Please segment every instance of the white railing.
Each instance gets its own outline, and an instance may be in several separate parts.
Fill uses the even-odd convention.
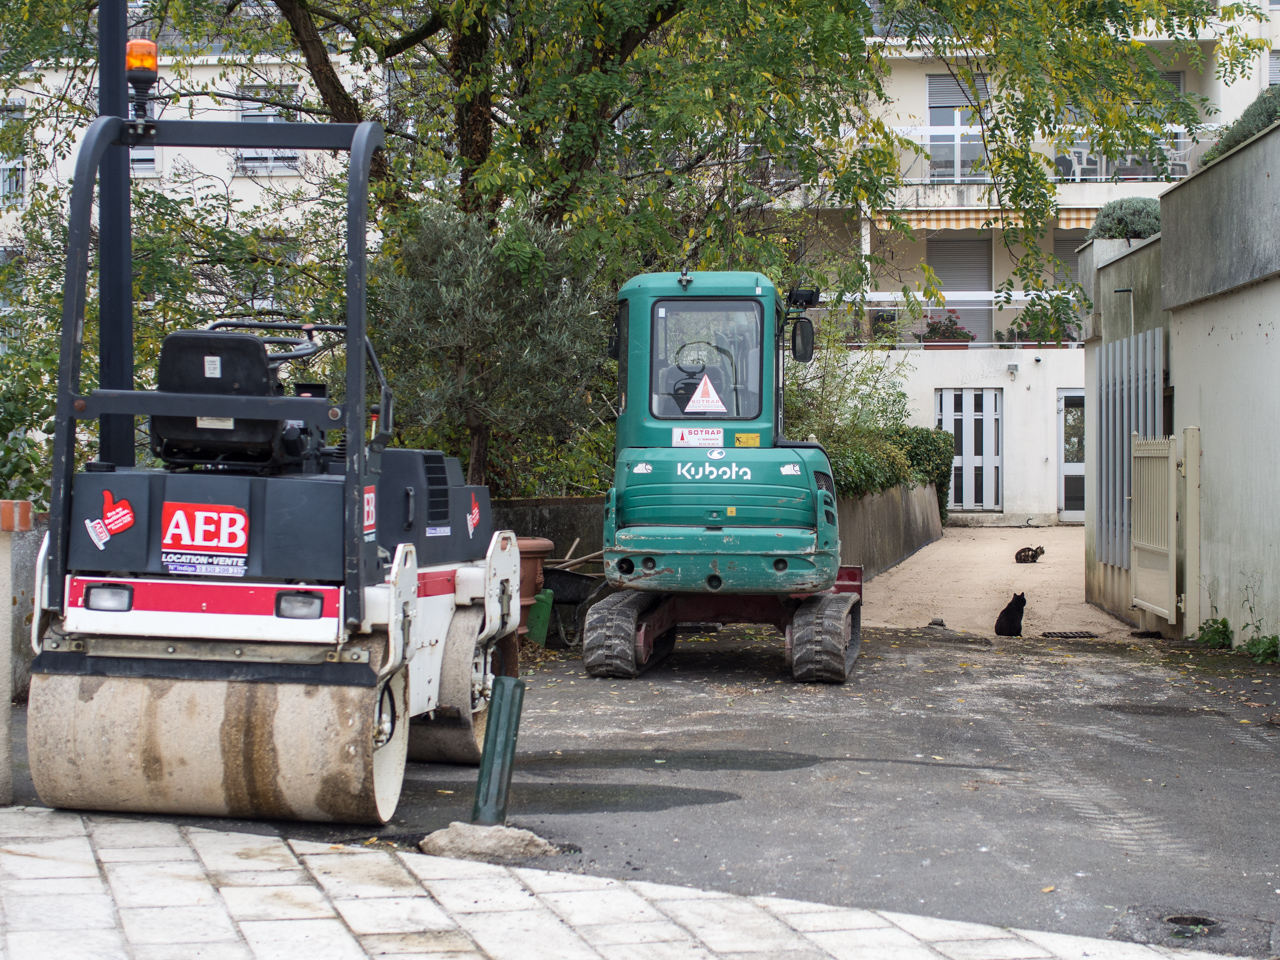
[[[870,330],[877,332],[891,327],[898,331],[904,345],[919,345],[919,340],[925,335],[930,322],[952,320],[975,338],[968,345],[975,348],[1006,347],[1012,345],[1010,340],[996,341],[993,335],[996,320],[1004,321],[1013,320],[1031,303],[1044,297],[1022,292],[1012,293],[1007,301],[994,291],[947,291],[944,304],[908,304],[901,293],[874,292],[863,295],[865,316]],[[1026,341],[1024,345],[1033,346],[1039,341]],[[1071,342],[1064,340],[1062,345],[1067,346]]]
[[[1210,131],[1200,142],[1193,142],[1185,130],[1173,128],[1162,144],[1166,173],[1153,159],[1131,154],[1111,160],[1098,154],[1088,142],[1065,144],[1037,140],[1033,148],[1054,164],[1056,183],[1159,181],[1167,178],[1181,180],[1193,173],[1200,156],[1217,140]],[[894,131],[919,145],[919,151],[909,149],[903,152],[900,172],[906,184],[948,184],[987,183],[991,180],[978,127],[902,127]]]

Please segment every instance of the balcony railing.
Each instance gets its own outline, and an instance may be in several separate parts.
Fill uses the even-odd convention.
[[[911,127],[896,129],[898,133],[919,145],[920,151],[907,149],[903,152],[900,170],[904,182],[912,185],[990,183],[979,127]],[[1098,154],[1089,143],[1059,144],[1048,141],[1036,141],[1034,151],[1050,159],[1055,169],[1055,181],[1062,183],[1158,181],[1166,177],[1154,159],[1131,154],[1113,160]],[[1173,129],[1162,145],[1167,175],[1174,180],[1185,178],[1196,168],[1199,158],[1214,142],[1212,135],[1194,143],[1185,131]]]
[[[1013,293],[1010,303],[1006,303],[993,291],[950,291],[945,294],[945,304],[926,304],[910,310],[900,294],[875,292],[864,295],[864,332],[880,337],[892,329],[904,346],[919,346],[931,322],[951,320],[973,337],[966,345],[975,348],[1018,345],[1009,339],[997,341],[993,332],[996,326],[1003,328],[1018,317],[1035,297],[1024,293]],[[1023,345],[1034,346],[1037,341],[1032,340]],[[1064,344],[1071,342],[1064,337]]]

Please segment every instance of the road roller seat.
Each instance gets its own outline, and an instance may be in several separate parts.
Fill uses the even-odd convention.
[[[158,389],[163,392],[269,397],[280,392],[275,369],[270,366],[266,347],[260,338],[249,333],[187,330],[169,333],[163,341],[158,368]],[[154,415],[150,420],[151,451],[169,466],[216,465],[262,469],[278,465],[286,459],[280,446],[285,424],[279,420]]]

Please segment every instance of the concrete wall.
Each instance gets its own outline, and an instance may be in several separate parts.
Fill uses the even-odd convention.
[[[1166,265],[1163,280],[1162,300],[1165,309],[1179,308],[1280,274],[1280,231],[1276,230],[1277,179],[1280,175],[1280,123],[1165,192],[1161,202],[1162,231],[1179,239],[1165,251]]]
[[[554,541],[553,557],[563,557],[577,537],[580,541],[573,554],[578,557],[601,550],[603,545],[604,497],[586,498],[553,498],[496,500],[492,502],[494,529],[509,529],[524,537],[542,537]]]
[[[909,350],[909,369],[904,376],[904,387],[909,397],[911,425],[935,427],[935,390],[949,388],[998,388],[1003,389],[1002,512],[961,513],[952,510],[948,524],[1018,526],[1058,523],[1058,423],[1057,400],[1059,389],[1081,389],[1085,387],[1084,350],[1053,348],[1044,349],[1020,348],[1016,349]],[[1018,371],[1012,380],[1007,365],[1018,364]]]
[[[1166,327],[1168,386],[1172,388],[1173,419],[1164,428],[1182,441],[1186,427],[1201,428],[1200,529],[1179,531],[1179,553],[1185,560],[1187,540],[1199,541],[1200,569],[1180,572],[1179,589],[1199,600],[1199,617],[1226,616],[1237,629],[1248,620],[1260,620],[1262,633],[1280,633],[1280,511],[1276,507],[1276,478],[1280,468],[1280,446],[1275,442],[1274,413],[1280,402],[1280,234],[1274,229],[1275,212],[1280,206],[1280,129],[1277,125],[1162,195],[1162,234],[1118,256],[1097,254],[1095,335],[1113,339],[1158,326]],[[1174,625],[1129,607],[1128,571],[1095,563],[1092,509],[1088,510],[1086,540],[1086,589],[1089,600],[1144,627],[1174,634],[1194,632],[1196,623]],[[1090,344],[1087,377],[1096,388],[1096,345]],[[1118,287],[1134,287],[1132,322],[1127,296],[1111,293]],[[1180,517],[1187,516],[1185,488],[1179,494]],[[1087,487],[1088,507],[1097,501]],[[1091,444],[1085,455],[1094,464]]]
[[[1280,409],[1280,280],[1274,277],[1259,284],[1173,312],[1170,328],[1170,365],[1174,390],[1174,428],[1180,433],[1185,426],[1201,427],[1201,505],[1199,590],[1201,617],[1226,616],[1235,628],[1250,618],[1245,607],[1246,591],[1255,596],[1254,611],[1262,620],[1264,634],[1280,633],[1280,514],[1277,504],[1280,446],[1276,441],[1275,412]],[[1271,210],[1280,204],[1280,177],[1272,177]]]
[[[842,564],[864,566],[864,582],[890,568],[943,535],[935,487],[930,484],[923,486],[900,486],[855,500],[839,499],[838,504]]]
[[[941,525],[934,486],[899,487],[856,500],[839,499],[838,508],[841,536],[841,563],[863,565],[866,579],[894,565],[941,536]],[[556,543],[552,556],[562,557],[577,536],[582,540],[573,555],[582,556],[602,549],[604,497],[581,498],[502,500],[492,502],[495,528],[512,529],[519,535],[544,537]]]

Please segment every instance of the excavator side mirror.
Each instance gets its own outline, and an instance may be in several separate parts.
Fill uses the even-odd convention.
[[[811,321],[803,316],[794,320],[792,325],[791,344],[792,357],[796,362],[808,363],[813,359],[814,345],[814,331]]]

